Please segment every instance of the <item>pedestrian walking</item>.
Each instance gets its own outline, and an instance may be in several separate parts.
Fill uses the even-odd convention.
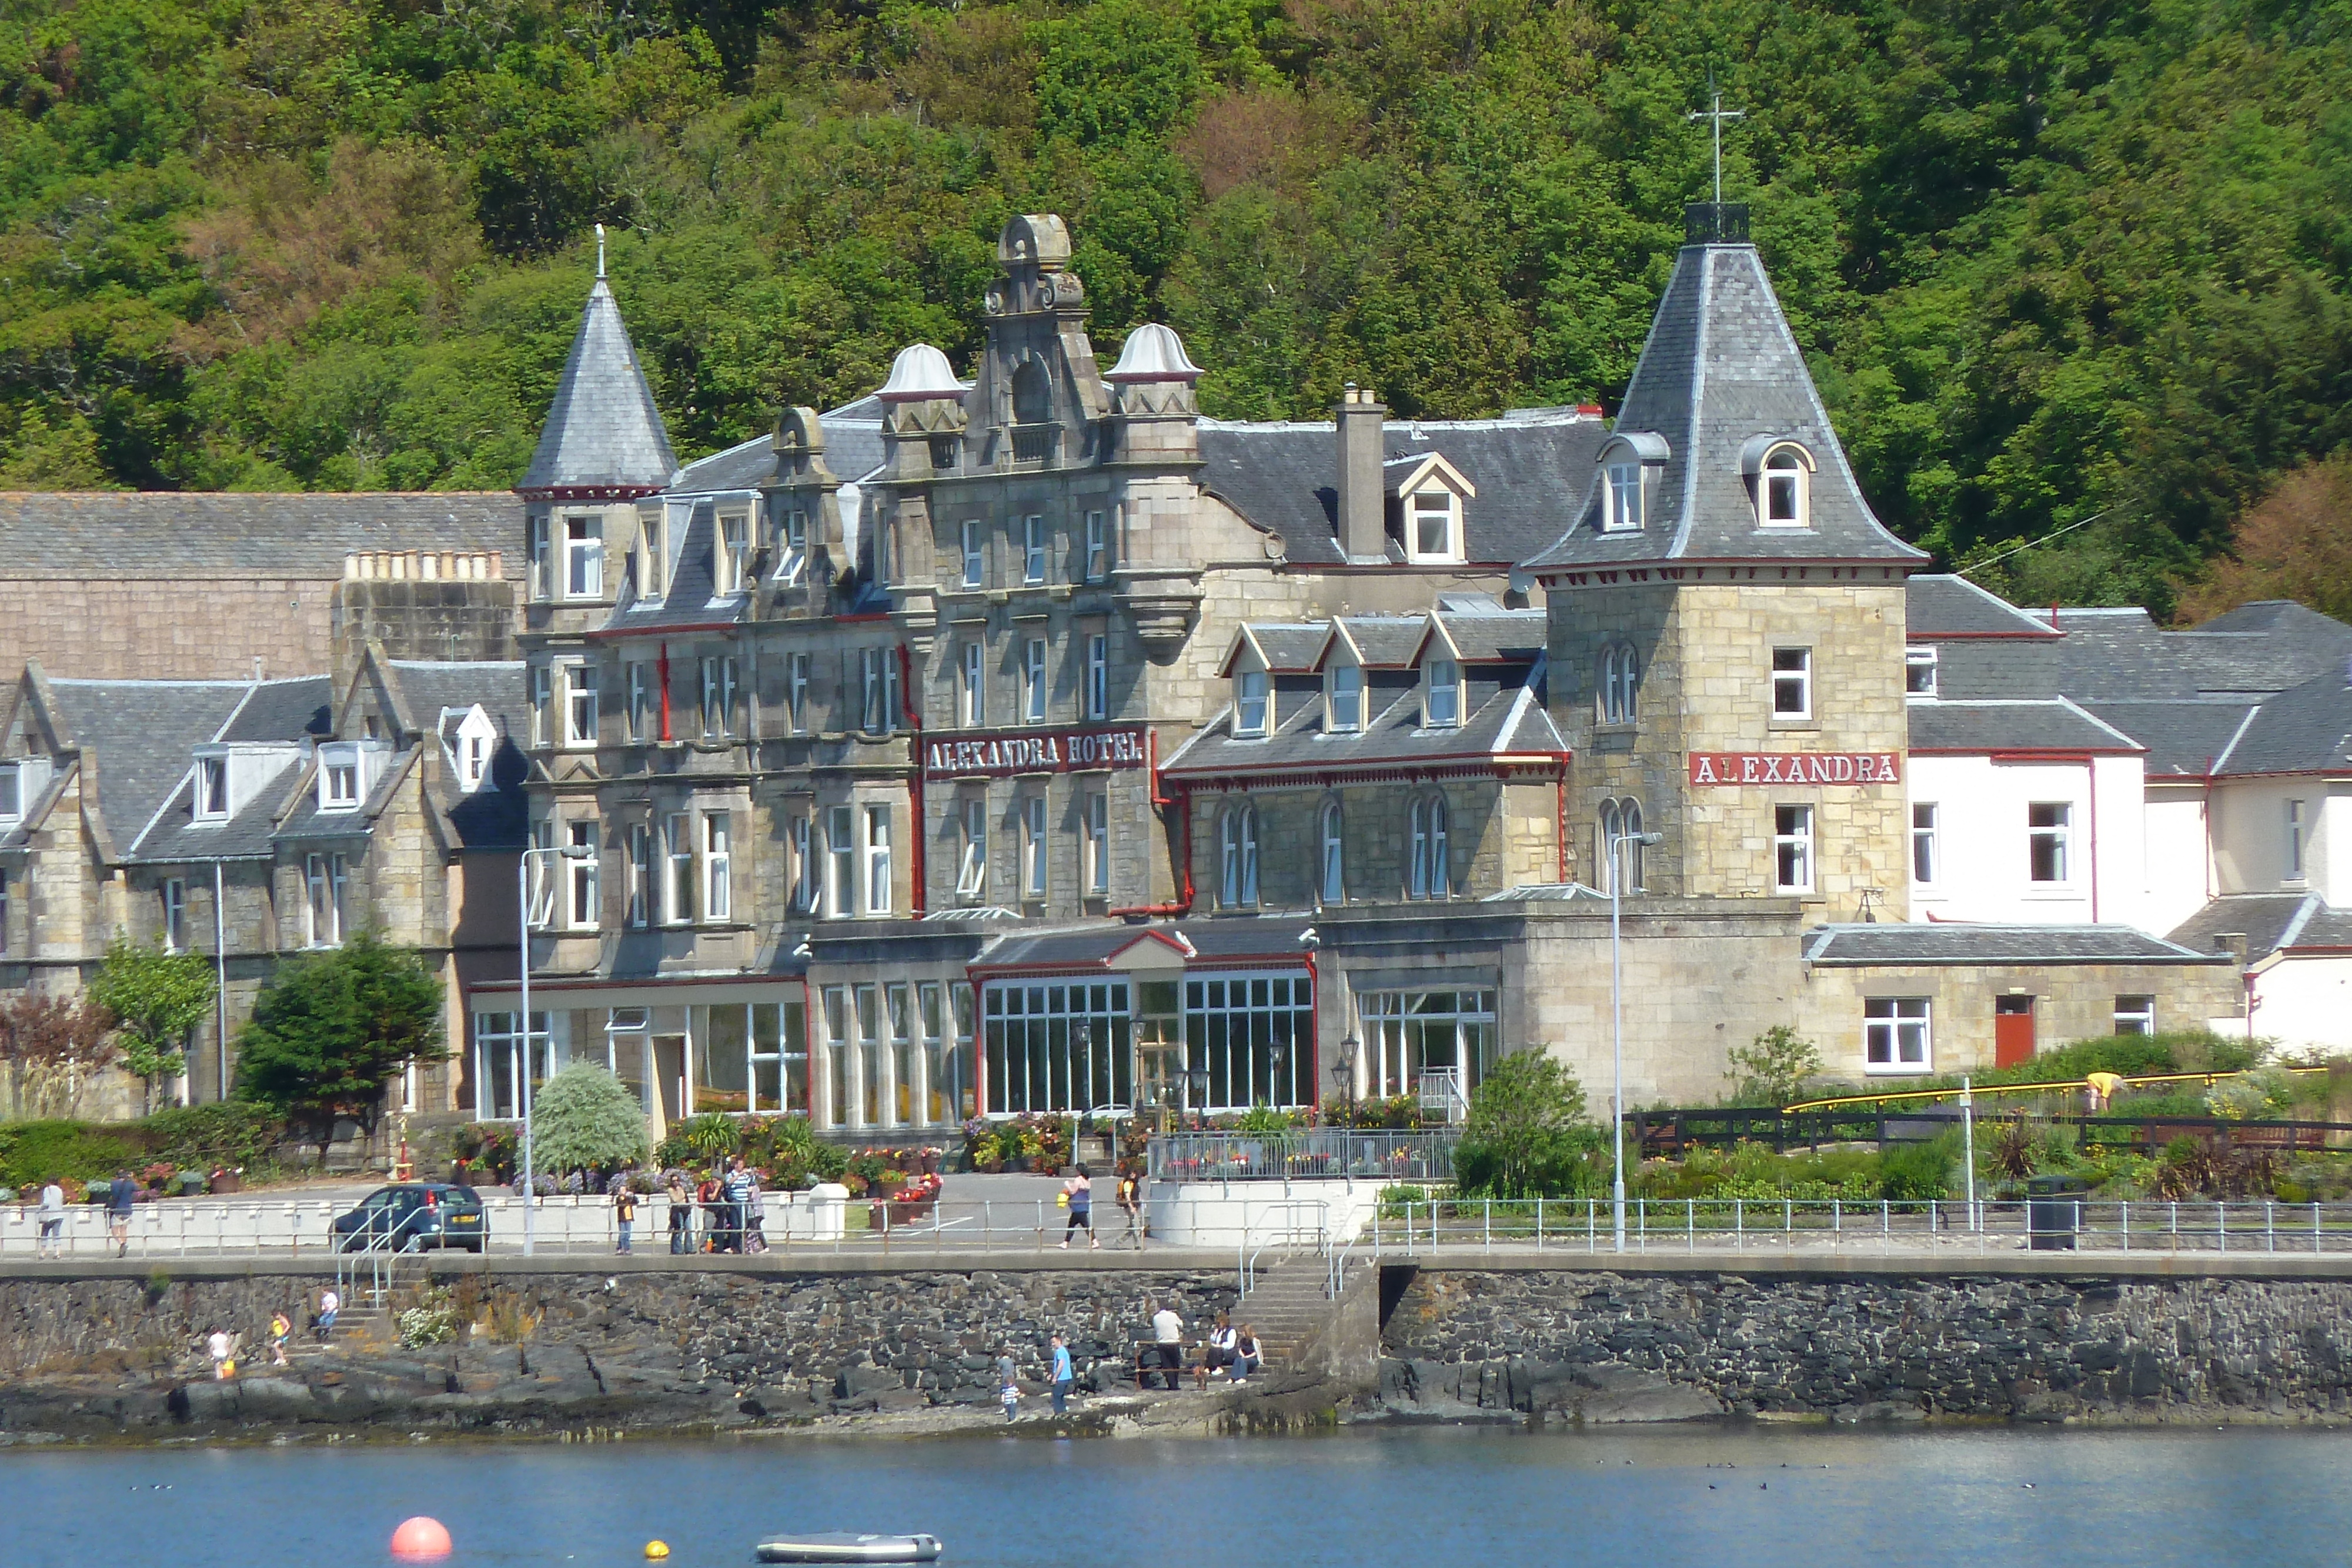
[[[278,1367],[288,1366],[289,1363],[286,1354],[286,1346],[292,1329],[292,1322],[287,1309],[281,1307],[274,1312],[269,1324],[269,1343],[272,1359],[270,1364]]]
[[[1157,1364],[1163,1375],[1163,1386],[1170,1391],[1180,1389],[1183,1361],[1182,1340],[1182,1321],[1171,1303],[1163,1303],[1151,1319]]]
[[[128,1235],[137,1192],[136,1183],[128,1169],[118,1170],[110,1186],[108,1193],[108,1207],[110,1236],[118,1249],[118,1259],[128,1256]]]
[[[668,1230],[669,1250],[674,1256],[690,1251],[691,1196],[681,1171],[672,1170],[666,1178],[665,1194],[668,1206]]]
[[[632,1228],[636,1216],[637,1196],[631,1186],[628,1173],[624,1172],[614,1196],[614,1204],[618,1239],[616,1254],[629,1256],[632,1252]]]
[[[1127,1228],[1125,1239],[1139,1250],[1143,1249],[1145,1242],[1145,1228],[1140,1203],[1141,1181],[1131,1166],[1120,1172],[1117,1186],[1117,1199],[1126,1217]]]
[[[1063,1335],[1056,1333],[1051,1336],[1051,1362],[1050,1377],[1053,1415],[1059,1418],[1066,1414],[1066,1404],[1076,1377],[1069,1351]]]
[[[318,1337],[321,1343],[327,1342],[331,1334],[336,1316],[341,1304],[339,1292],[330,1285],[321,1291],[317,1321]]]
[[[1074,1173],[1065,1184],[1062,1190],[1068,1210],[1065,1239],[1059,1245],[1064,1250],[1068,1248],[1071,1238],[1081,1228],[1087,1234],[1091,1249],[1098,1249],[1099,1244],[1094,1234],[1091,1224],[1091,1182],[1087,1166],[1081,1164],[1074,1166]]]
[[[61,1185],[52,1176],[42,1187],[38,1206],[39,1229],[38,1255],[42,1258],[56,1258],[63,1255],[62,1233],[65,1218],[65,1198]]]
[[[1000,1353],[997,1362],[997,1371],[1000,1385],[999,1400],[1004,1411],[1007,1423],[1012,1423],[1016,1418],[1020,1395],[1017,1380],[1015,1364],[1008,1347]]]

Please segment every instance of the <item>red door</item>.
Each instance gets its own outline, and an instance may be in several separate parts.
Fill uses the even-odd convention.
[[[2003,996],[1996,998],[1995,1015],[1995,1067],[2003,1069],[2021,1066],[2035,1054],[2034,998],[2026,996]]]

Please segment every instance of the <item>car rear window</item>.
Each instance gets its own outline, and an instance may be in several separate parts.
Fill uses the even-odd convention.
[[[459,1186],[453,1189],[453,1195],[457,1201],[468,1204],[478,1204],[479,1200],[477,1191],[469,1186]]]

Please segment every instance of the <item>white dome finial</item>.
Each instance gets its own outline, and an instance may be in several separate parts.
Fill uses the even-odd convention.
[[[1179,336],[1170,328],[1155,322],[1137,327],[1127,338],[1118,362],[1105,377],[1114,382],[1181,381],[1193,383],[1204,372],[1190,361]]]
[[[968,388],[957,379],[944,353],[931,345],[918,342],[900,350],[895,358],[888,377],[877,394],[885,402],[912,402],[962,398]]]

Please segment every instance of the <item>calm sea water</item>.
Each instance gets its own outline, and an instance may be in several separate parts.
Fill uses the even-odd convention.
[[[0,1455],[0,1559],[10,1568],[377,1568],[394,1523],[412,1512],[432,1512],[453,1531],[452,1568],[518,1564],[629,1568],[651,1537],[671,1543],[673,1568],[736,1568],[763,1528],[925,1530],[942,1537],[953,1565],[1202,1565],[1206,1568],[1357,1568],[1370,1563],[1471,1568],[1540,1563],[1715,1563],[1762,1568],[1915,1564],[2342,1565],[2352,1540],[2352,1433],[1986,1431],[1840,1434],[1737,1429],[1601,1436],[1427,1430],[1228,1441],[1062,1441],[1015,1437],[903,1442],[760,1441],[567,1448],[478,1445],[32,1452]]]

